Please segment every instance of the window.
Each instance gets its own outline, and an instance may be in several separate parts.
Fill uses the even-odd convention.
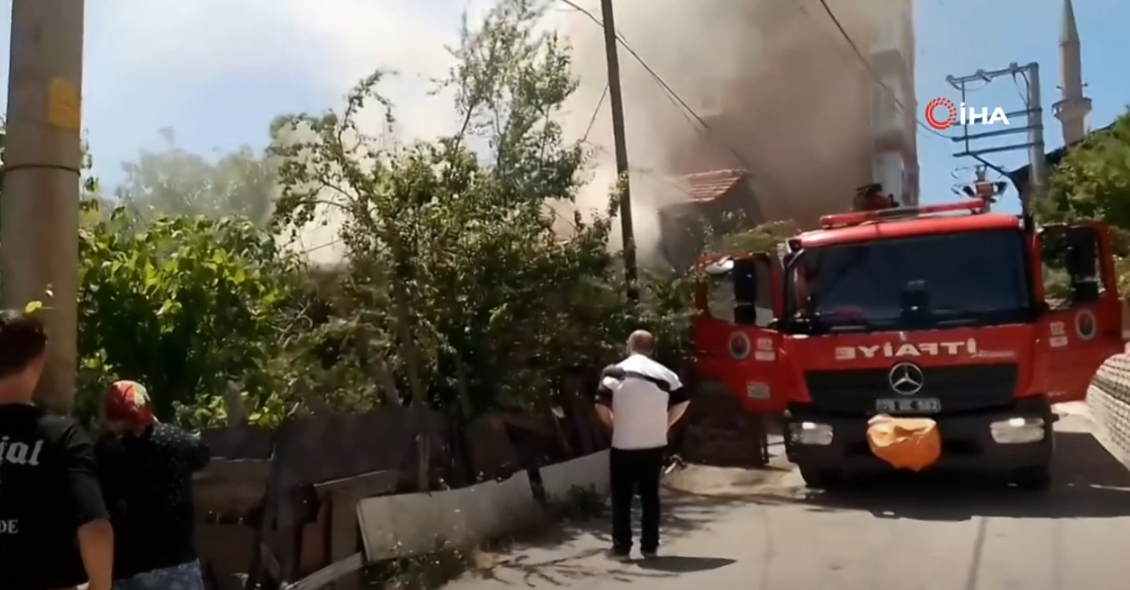
[[[903,1],[897,10],[883,12],[883,21],[879,23],[876,32],[873,51],[894,50],[904,54],[913,53],[913,48],[908,46],[909,37],[908,32],[912,30],[911,25],[913,19],[910,13],[910,1]]]
[[[877,83],[872,86],[872,129],[877,132],[885,132],[891,129],[904,129],[906,118],[904,111],[908,111],[908,107],[900,81],[897,77],[886,76],[882,78],[883,86]]]
[[[1024,237],[1018,229],[951,233],[828,246],[808,250],[803,261],[806,299],[801,311],[816,317],[827,328],[917,329],[922,327],[1006,323],[1025,320],[1033,311]]]
[[[904,37],[902,15],[896,14],[886,14],[883,21],[879,25],[873,51],[892,50],[901,51]]]
[[[774,298],[773,293],[772,272],[769,261],[764,259],[756,260],[755,274],[758,288],[754,303],[755,315],[754,324],[759,327],[768,327],[775,317],[773,302]]]
[[[740,259],[734,270],[722,277],[711,277],[708,292],[708,312],[712,318],[732,323],[762,327],[768,327],[775,317],[773,302],[772,270],[768,259]],[[751,296],[749,290],[752,285],[746,280],[742,280],[743,275],[748,279],[751,269],[755,279],[757,291]],[[735,281],[746,287],[739,300],[743,288],[736,288]]]
[[[874,182],[882,184],[884,194],[892,194],[899,203],[905,203],[904,188],[904,164],[901,154],[888,152],[875,155],[872,177]]]
[[[1049,307],[1054,310],[1068,309],[1078,302],[1077,298],[1087,285],[1092,285],[1093,294],[1102,294],[1107,288],[1101,273],[1101,258],[1098,246],[1098,238],[1090,228],[1070,228],[1076,241],[1092,236],[1093,240],[1089,245],[1092,250],[1085,255],[1092,260],[1086,263],[1082,260],[1069,264],[1072,241],[1067,233],[1045,234],[1041,236],[1041,261],[1045,300]],[[1074,267],[1074,273],[1070,271],[1068,267]]]
[[[735,319],[734,312],[736,301],[732,279],[732,275],[728,274],[722,277],[711,277],[708,288],[708,311],[711,318],[733,323]]]
[[[888,119],[888,115],[893,105],[889,95],[880,88],[875,88],[871,95],[872,97],[871,103],[872,107],[871,112],[872,128],[876,130],[885,129]]]

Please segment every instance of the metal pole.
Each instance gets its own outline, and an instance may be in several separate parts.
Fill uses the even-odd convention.
[[[628,158],[627,153],[623,104],[616,34],[612,0],[601,0],[603,28],[607,65],[610,108],[612,117],[616,164],[619,181],[618,186],[622,189],[619,204],[627,294],[630,301],[639,303],[638,273],[632,216]]]
[[[1027,89],[1029,116],[1029,136],[1031,165],[1030,170],[1030,186],[1029,195],[1032,203],[1039,202],[1047,196],[1049,177],[1045,151],[1039,69],[1039,64],[1034,62],[1026,65],[1027,75]]]
[[[1026,82],[1025,110],[1007,113],[1009,117],[1024,117],[1027,124],[1023,127],[1013,127],[1003,130],[972,134],[963,126],[961,137],[951,137],[953,142],[963,143],[964,150],[954,154],[955,157],[970,157],[1007,177],[1008,172],[984,159],[987,154],[1025,149],[1029,154],[1030,164],[1029,171],[1030,179],[1019,195],[1022,212],[1026,219],[1031,211],[1031,204],[1046,196],[1048,183],[1047,163],[1044,154],[1043,118],[1039,87],[1039,66],[1035,62],[1022,66],[1014,62],[1006,68],[991,71],[979,70],[972,75],[959,77],[947,76],[946,80],[965,95],[965,84],[975,81],[988,83],[999,77],[1024,75]],[[1026,133],[1026,143],[976,149],[970,145],[972,141],[990,138],[996,138],[1018,133]]]
[[[84,0],[13,0],[3,190],[0,205],[0,301],[6,308],[22,308],[31,300],[43,301],[49,339],[48,364],[36,395],[40,401],[55,409],[68,412],[72,405],[76,372],[78,240],[81,152],[81,101],[84,18]]]

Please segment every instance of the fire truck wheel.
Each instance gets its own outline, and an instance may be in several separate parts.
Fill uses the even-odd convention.
[[[835,487],[842,479],[842,473],[836,470],[826,469],[819,470],[810,468],[800,467],[800,474],[805,483],[806,487],[812,489],[829,489]]]
[[[1021,469],[1014,473],[1013,477],[1013,481],[1017,487],[1025,490],[1042,491],[1046,490],[1051,486],[1052,480],[1050,465],[1047,464],[1038,466]]]

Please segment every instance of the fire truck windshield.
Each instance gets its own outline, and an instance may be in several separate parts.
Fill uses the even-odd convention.
[[[806,250],[795,272],[787,280],[789,309],[787,314],[799,328],[830,332],[926,328],[1010,323],[1025,321],[1033,311],[1024,235],[1018,230],[994,230],[918,236],[820,247]]]

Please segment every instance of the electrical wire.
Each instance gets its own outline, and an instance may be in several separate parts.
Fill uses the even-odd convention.
[[[582,142],[587,142],[587,139],[594,126],[600,111],[609,91],[609,86],[606,84],[600,96],[594,109],[589,122],[581,139]]]
[[[343,238],[338,238],[328,242],[302,250],[299,254],[303,255],[307,254],[333,246],[339,244],[343,242]]]
[[[905,107],[894,92],[887,86],[874,70],[855,42],[851,39],[843,25],[825,0],[819,0],[826,13],[830,17],[842,36],[848,43],[856,55],[875,81],[888,93],[901,110],[906,111]],[[973,158],[983,165],[1005,176],[1009,175],[1003,168],[976,154],[972,154]],[[953,139],[919,120],[915,113],[915,121],[916,125],[933,135],[947,139]],[[981,86],[970,89],[963,87],[963,92],[973,92],[981,89],[988,85],[987,82]]]
[[[1021,70],[1021,71],[1012,73],[1012,78],[1017,91],[1026,109],[1030,109],[1031,100],[1027,89],[1032,87],[1026,71]],[[1022,90],[1017,80],[1017,76],[1022,77],[1025,83],[1025,89]]]
[[[712,127],[643,59],[627,41],[620,32],[616,30],[615,37],[618,45],[626,51],[645,71],[649,76],[663,91],[667,99],[674,104],[688,121],[700,127],[706,131],[713,131]],[[747,158],[731,145],[721,140],[717,135],[711,136],[718,144],[727,149],[742,166],[753,176],[761,178],[755,167]],[[605,24],[590,11],[578,5],[572,0],[560,0],[565,4],[583,15],[603,29]]]
[[[978,91],[982,90],[990,85],[990,82],[982,82],[980,86],[972,87],[964,86],[964,91],[968,93],[978,92]]]
[[[877,84],[887,92],[901,111],[906,112],[906,107],[899,99],[892,89],[888,87],[882,79],[874,70],[868,60],[848,33],[826,0],[818,0],[826,13],[833,22],[841,35],[847,42],[857,57]],[[939,137],[950,139],[950,137],[924,123],[915,116],[916,125],[928,132]]]

